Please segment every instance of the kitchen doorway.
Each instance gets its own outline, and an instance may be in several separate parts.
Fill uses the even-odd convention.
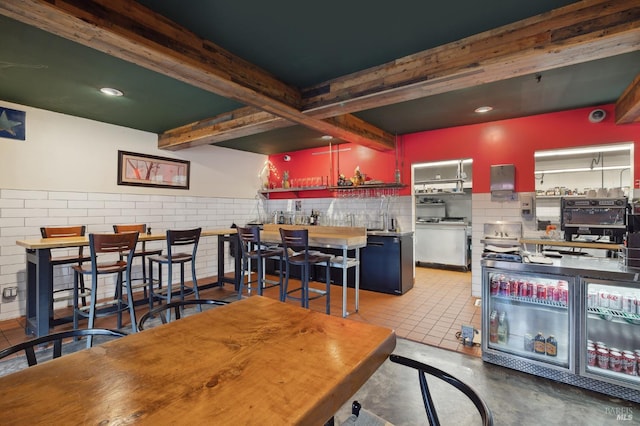
[[[415,234],[415,246],[414,250],[416,265],[435,268],[453,269],[465,271],[470,270],[471,260],[472,176],[472,159],[457,159],[457,160],[412,164],[413,219]]]

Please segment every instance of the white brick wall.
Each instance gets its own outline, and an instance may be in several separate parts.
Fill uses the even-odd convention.
[[[336,226],[350,226],[351,221],[348,215],[353,215],[354,226],[367,227],[369,223],[373,223],[379,219],[382,198],[373,197],[369,198],[324,198],[302,199],[302,211],[308,216],[313,209],[321,213],[321,224]],[[389,202],[388,213],[397,218],[400,229],[404,231],[414,230],[414,220],[412,214],[413,204],[413,197],[409,196],[392,197],[385,201],[384,209]],[[266,209],[266,216],[261,219],[266,222],[272,221],[272,213],[276,211],[295,212],[295,200],[269,200],[264,203],[265,208],[261,210],[261,214]]]
[[[481,287],[482,283],[481,266],[481,255],[484,249],[483,245],[481,242],[484,236],[484,224],[497,221],[516,222],[523,222],[520,210],[520,204],[518,199],[511,201],[491,201],[491,193],[485,193],[475,194],[472,194],[472,295],[476,297],[481,297]],[[523,233],[526,227],[523,223]]]
[[[206,197],[65,192],[53,191],[27,191],[7,189],[0,189],[0,290],[6,287],[18,286],[18,297],[14,300],[0,299],[0,320],[15,318],[25,314],[25,250],[15,244],[15,240],[39,238],[39,227],[45,226],[85,224],[88,232],[112,232],[113,223],[147,223],[154,233],[162,232],[170,228],[181,229],[200,226],[204,229],[229,227],[233,223],[241,225],[254,220],[268,221],[271,212],[280,210],[291,211],[295,209],[294,200],[265,200]],[[525,233],[535,225],[522,220],[518,201],[491,201],[491,194],[472,194],[472,296],[481,296],[481,270],[480,263],[483,246],[481,242],[485,223],[498,220],[522,222]],[[381,198],[320,198],[316,199],[301,199],[303,211],[319,210],[324,217],[345,221],[346,214],[355,214],[356,220],[364,221],[367,215],[373,218],[379,214]],[[201,240],[196,264],[198,277],[217,276],[217,242],[215,238],[209,237]],[[414,230],[413,196],[390,198],[389,213],[397,217],[401,230]],[[67,286],[73,282],[70,267],[59,267],[54,271],[56,287]],[[113,290],[113,281],[108,279],[103,296],[107,297]],[[233,262],[228,259],[224,270],[233,271]],[[137,261],[134,273],[140,275]],[[361,221],[358,226],[367,226]],[[153,243],[164,247],[163,243]]]
[[[252,199],[236,199],[209,197],[144,195],[109,193],[94,193],[0,189],[0,295],[3,288],[17,286],[19,290],[17,299],[0,299],[0,321],[25,315],[26,280],[25,250],[15,244],[16,240],[40,238],[40,226],[87,225],[87,232],[112,232],[112,225],[116,223],[145,223],[152,228],[152,233],[161,233],[171,228],[182,229],[200,226],[204,229],[227,228],[233,223],[241,224],[252,220],[256,202]],[[215,237],[201,238],[196,265],[198,278],[203,278],[217,275],[217,241]],[[54,286],[62,288],[71,284],[73,280],[70,267],[57,267],[54,272]],[[106,297],[113,294],[113,278],[105,278],[107,284],[99,297]],[[226,271],[233,271],[233,260],[227,259]],[[148,243],[151,248],[155,244],[164,248],[164,242]],[[140,267],[137,260],[134,274],[139,275]],[[191,280],[189,271],[185,279]]]
[[[519,200],[509,201],[492,201],[490,193],[473,194],[472,195],[472,296],[481,298],[481,255],[483,251],[483,245],[481,241],[484,235],[484,224],[489,222],[500,221],[519,222],[523,223],[523,234],[528,234],[535,231],[535,220],[527,221],[521,216]],[[374,217],[379,214],[380,198],[320,198],[318,199],[302,199],[302,210],[308,214],[312,210],[319,210],[321,214],[338,220],[338,222],[331,222],[332,225],[342,225],[347,226],[345,214],[350,213],[356,214],[356,220],[367,215]],[[392,198],[389,212],[397,217],[401,229],[415,231],[413,212],[413,197],[409,196]],[[276,211],[294,211],[294,205],[293,200],[269,200],[264,203],[267,214]],[[356,226],[366,226],[366,223],[356,221]],[[273,216],[269,215],[268,221]]]

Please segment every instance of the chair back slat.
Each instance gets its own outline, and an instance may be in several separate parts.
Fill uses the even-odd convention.
[[[83,226],[76,226],[54,227],[40,227],[42,238],[50,238],[73,237],[84,236],[86,231],[86,226],[82,225]]]
[[[196,229],[182,230],[167,230],[167,244],[170,246],[176,246],[193,244],[197,244],[199,240],[201,233],[201,228],[194,228]]]
[[[168,322],[166,313],[172,311],[175,313],[175,320],[179,320],[184,314],[183,309],[184,309],[190,306],[202,307],[204,305],[210,305],[222,306],[230,303],[227,301],[212,299],[189,299],[185,300],[172,302],[168,304],[164,304],[150,310],[140,318],[138,325],[138,330],[141,331],[152,326],[151,321],[156,317],[160,317],[161,324],[165,324]]]
[[[252,245],[256,248],[258,255],[261,251],[260,238],[260,228],[257,226],[252,226],[250,227],[238,227],[237,232],[243,256],[247,256],[251,251],[251,247]]]
[[[296,251],[302,251],[307,259],[309,250],[308,243],[308,229],[294,229],[296,230],[280,228],[280,232],[282,243],[284,249],[285,255],[288,260],[289,256],[289,249]]]
[[[455,387],[467,397],[475,406],[482,419],[483,426],[493,426],[493,417],[491,411],[483,399],[468,385],[444,371],[427,364],[408,358],[398,355],[392,354],[388,357],[392,362],[416,369],[418,371],[418,375],[423,401],[430,426],[440,424],[427,382],[427,375],[431,375]]]
[[[40,353],[43,345],[53,342],[54,344],[52,355],[52,359],[59,358],[62,354],[63,340],[77,337],[100,336],[119,338],[128,334],[117,330],[95,328],[91,329],[76,329],[54,333],[37,338],[11,346],[0,351],[0,360],[11,355],[24,351],[27,361],[29,367],[38,364],[36,353],[36,348]]]
[[[116,254],[121,259],[127,257],[127,264],[131,265],[139,235],[138,232],[125,232],[127,233],[109,234],[89,234],[89,242],[92,266],[94,270],[97,270],[98,262],[98,255]]]
[[[51,238],[72,237],[76,237],[85,236],[86,230],[86,226],[82,225],[76,226],[50,227],[41,227],[40,229],[42,238]],[[78,257],[82,257],[84,256],[83,252],[84,248],[83,246],[78,246]]]
[[[92,254],[109,253],[114,253],[118,254],[130,251],[135,248],[138,238],[138,232],[125,232],[127,233],[109,234],[91,234],[89,235]]]
[[[260,243],[260,228],[257,226],[252,226],[250,227],[237,227],[237,232],[239,237],[243,242],[250,243]]]
[[[146,224],[116,224],[112,226],[115,233],[131,232],[146,233]]]

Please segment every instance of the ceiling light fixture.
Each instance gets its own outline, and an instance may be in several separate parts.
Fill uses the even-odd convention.
[[[552,150],[546,151],[538,151],[533,154],[535,158],[549,157],[568,156],[586,154],[607,152],[630,151],[634,145],[631,144],[615,144],[617,145],[603,146],[597,146],[581,148]]]
[[[118,97],[123,96],[123,92],[117,89],[108,87],[104,87],[99,90],[105,95]]]
[[[323,140],[332,140],[333,138],[333,136],[329,135],[324,135],[320,138]]]
[[[538,174],[553,174],[573,172],[586,172],[595,171],[599,172],[603,170],[625,170],[630,169],[630,166],[608,166],[610,167],[605,167],[594,169],[588,167],[582,168],[563,169],[543,170],[537,170],[533,173]]]
[[[471,159],[465,159],[463,160],[449,160],[433,162],[425,163],[418,163],[413,165],[414,168],[420,168],[437,167],[453,165],[457,165],[458,164],[462,161],[463,164],[470,164],[474,161]]]
[[[486,113],[491,111],[492,109],[493,111],[493,107],[489,106],[482,106],[475,109],[474,112],[479,113]]]

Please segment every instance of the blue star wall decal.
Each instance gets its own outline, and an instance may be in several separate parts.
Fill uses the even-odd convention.
[[[6,108],[0,107],[0,137],[8,138],[10,139],[25,140],[25,112]]]

